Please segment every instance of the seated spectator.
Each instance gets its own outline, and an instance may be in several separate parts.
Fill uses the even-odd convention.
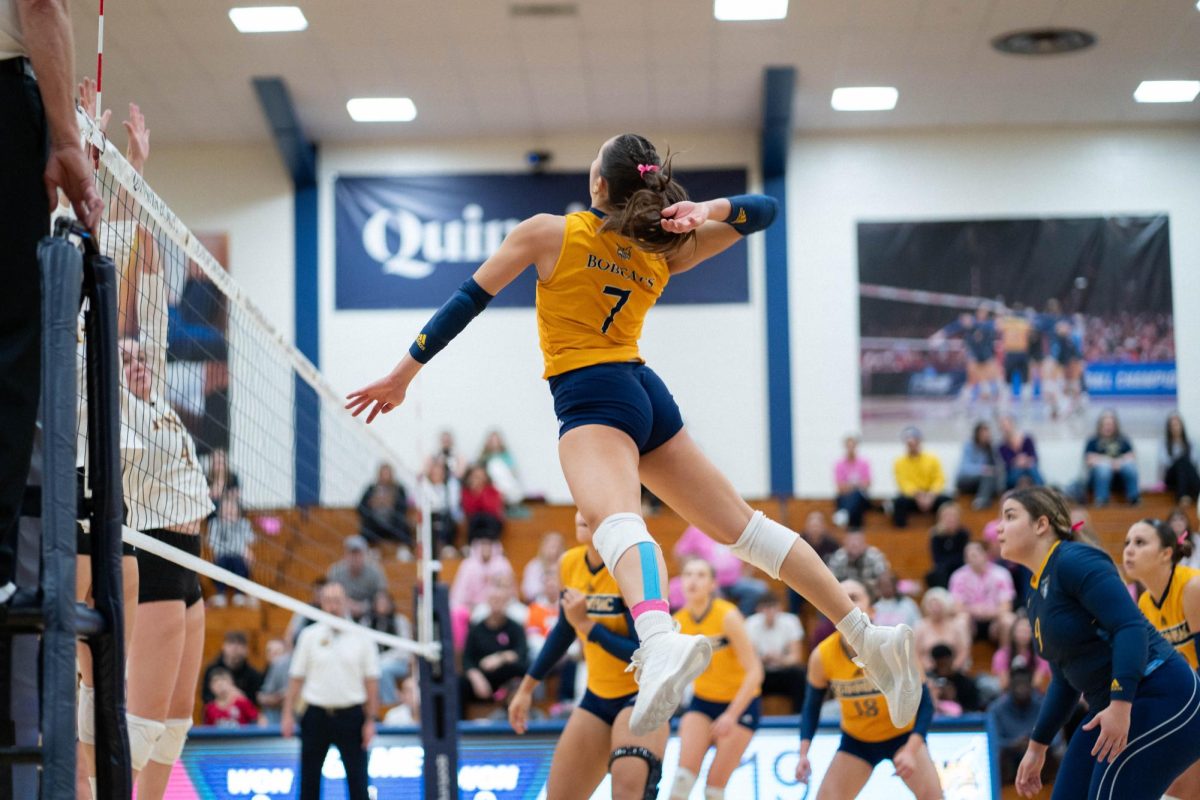
[[[399,544],[398,556],[403,560],[412,560],[413,530],[408,520],[408,497],[403,485],[396,481],[392,467],[385,463],[379,465],[375,482],[366,488],[356,508],[360,519],[360,535],[373,546],[385,540]]]
[[[945,477],[941,463],[937,456],[922,450],[922,438],[919,429],[910,426],[904,429],[902,436],[906,452],[894,461],[895,478],[899,493],[893,502],[893,522],[896,527],[906,527],[909,515],[914,512],[935,513],[939,507],[950,499],[945,493]]]
[[[456,573],[450,591],[450,604],[452,608],[461,607],[469,610],[487,601],[491,579],[496,576],[513,577],[513,570],[511,564],[503,554],[500,543],[485,539],[474,541],[470,546],[467,557],[462,560]]]
[[[1177,539],[1184,541],[1190,541],[1192,545],[1192,555],[1178,562],[1188,567],[1200,568],[1200,535],[1194,532],[1187,512],[1183,508],[1177,507],[1171,511],[1166,520],[1167,524],[1172,530]]]
[[[1042,687],[1048,686],[1051,675],[1049,664],[1038,656],[1033,645],[1033,628],[1026,613],[1016,614],[1011,627],[1007,645],[998,649],[994,655],[991,666],[991,674],[996,677],[1002,691],[1008,691],[1012,672],[1025,669],[1033,674],[1035,684]]]
[[[896,575],[889,570],[879,576],[876,587],[877,595],[873,605],[874,610],[873,621],[876,625],[893,626],[899,624],[905,624],[915,628],[920,619],[920,611],[915,601],[911,597],[898,593]]]
[[[779,598],[769,592],[758,601],[756,613],[747,618],[745,625],[746,633],[762,661],[765,672],[762,688],[762,694],[788,697],[792,703],[792,713],[801,713],[806,685],[802,651],[804,630],[799,618],[792,614],[782,611]]]
[[[837,494],[835,498],[836,511],[833,518],[835,524],[843,528],[862,528],[865,512],[870,508],[869,492],[871,481],[870,463],[857,455],[858,438],[852,434],[844,439],[845,457],[835,464],[834,475]]]
[[[286,641],[279,639],[272,639],[267,642],[266,648],[267,668],[256,699],[258,707],[267,724],[278,725],[281,720],[281,713],[289,678],[288,673],[291,657],[290,649]]]
[[[689,558],[698,558],[707,562],[713,569],[719,589],[724,597],[737,605],[743,615],[748,616],[753,613],[758,601],[768,590],[765,582],[747,575],[748,565],[736,556],[727,545],[718,543],[695,526],[689,526],[676,543],[674,554],[681,564]],[[681,578],[677,576],[669,582],[669,599],[672,609],[678,609],[684,605]]]
[[[951,574],[965,564],[965,550],[970,538],[970,534],[963,525],[961,509],[956,503],[946,503],[939,508],[935,524],[930,531],[930,546],[933,568],[925,577],[927,587],[947,587]]]
[[[830,557],[828,564],[830,570],[838,581],[854,580],[864,585],[872,596],[876,594],[878,578],[891,570],[886,556],[877,547],[867,545],[865,534],[860,530],[848,530],[845,534],[842,547]]]
[[[949,585],[950,594],[968,616],[974,640],[1005,644],[1014,619],[1012,604],[1015,592],[1011,576],[1007,570],[989,560],[984,546],[979,542],[971,542],[966,549],[966,564],[952,574]]]
[[[951,648],[945,644],[936,644],[931,651],[933,666],[929,676],[935,688],[935,693],[946,701],[957,704],[962,713],[971,713],[983,710],[977,685],[974,680],[964,672],[961,667],[955,665],[955,655]],[[952,693],[943,690],[947,687],[952,687]]]
[[[341,584],[345,590],[348,602],[347,606],[353,619],[359,620],[368,613],[375,596],[378,592],[386,590],[386,578],[378,566],[369,559],[367,541],[361,535],[353,535],[346,538],[344,542],[345,557],[331,566],[326,575],[327,581]]]
[[[1040,486],[1045,484],[1039,469],[1038,455],[1035,442],[1031,435],[1017,428],[1015,418],[1007,414],[1000,417],[999,423],[1001,438],[999,454],[1004,464],[1005,488],[1009,490],[1029,486]]]
[[[251,549],[255,536],[251,523],[242,513],[237,491],[228,489],[221,499],[216,516],[209,521],[207,534],[208,542],[215,565],[225,569],[243,578],[250,578],[250,564],[253,560]],[[220,582],[215,582],[215,593],[209,601],[215,607],[224,607],[227,601],[226,594],[229,587]],[[246,594],[233,588],[233,606],[244,606],[247,602]],[[250,598],[252,605],[257,605],[256,599]]]
[[[533,601],[529,603],[525,627],[530,660],[535,660],[550,632],[556,623],[559,615],[559,602],[561,595],[561,581],[557,569],[544,573],[543,589]]]
[[[263,675],[248,662],[248,645],[246,633],[240,631],[226,631],[221,650],[216,659],[206,669],[202,685],[202,700],[206,703],[211,702],[215,697],[210,688],[210,679],[213,672],[219,669],[223,669],[229,672],[236,687],[247,698],[256,698],[263,679]]]
[[[238,476],[230,467],[228,461],[228,454],[226,450],[218,448],[212,451],[209,457],[209,468],[206,476],[209,487],[209,495],[215,509],[219,507],[221,499],[229,492],[239,495],[240,487]],[[240,496],[236,498],[240,501]]]
[[[981,421],[975,425],[972,437],[964,446],[956,479],[957,492],[964,494],[974,494],[972,506],[976,511],[990,506],[1005,483],[1003,463],[992,441],[992,434],[989,424]]]
[[[402,681],[399,697],[399,703],[388,710],[383,719],[383,725],[391,727],[420,726],[419,692],[416,679],[410,676]]]
[[[527,626],[529,619],[529,607],[520,600],[517,593],[515,579],[512,574],[497,574],[489,577],[486,584],[485,600],[479,603],[470,610],[468,622],[479,622],[486,618],[490,611],[490,607],[486,598],[493,588],[499,589],[507,596],[506,613],[513,621],[523,626]]]
[[[514,516],[528,514],[522,511],[521,506],[525,498],[525,491],[519,478],[514,459],[499,431],[494,429],[487,436],[478,462],[483,465],[492,483],[500,493],[510,513],[517,512]]]
[[[838,540],[830,533],[826,515],[820,511],[811,511],[806,516],[804,525],[800,532],[801,537],[817,554],[827,564],[830,558],[840,547]],[[794,614],[800,614],[805,602],[804,598],[789,587],[787,593],[789,611]]]
[[[1200,495],[1200,461],[1195,450],[1191,446],[1182,417],[1178,412],[1173,412],[1167,417],[1165,437],[1160,449],[1158,459],[1160,472],[1165,488],[1174,494],[1176,502],[1182,504],[1195,501]]]
[[[461,493],[461,508],[467,524],[467,537],[468,543],[481,539],[499,540],[503,531],[505,512],[504,500],[499,491],[492,485],[485,468],[480,465],[474,465],[468,468]]]
[[[209,726],[228,727],[233,728],[258,724],[260,720],[257,708],[235,685],[231,673],[227,669],[220,667],[210,670],[207,679],[208,692],[214,698],[207,702],[203,709],[203,723]]]
[[[562,534],[553,531],[545,533],[540,542],[537,555],[526,564],[522,574],[521,595],[526,602],[532,602],[543,594],[546,575],[552,573],[557,576],[559,569],[559,561],[565,551]]]
[[[523,676],[528,666],[526,637],[523,627],[509,618],[506,612],[510,594],[495,585],[487,597],[489,612],[485,620],[470,625],[462,655],[463,676],[461,680],[464,713],[468,702],[502,700],[510,693],[511,686]]]
[[[1003,784],[1012,785],[1015,780],[1018,767],[1025,754],[1031,735],[1041,709],[1043,698],[1034,686],[1033,673],[1027,668],[1013,668],[1007,693],[994,702],[988,710],[988,716],[999,746],[1000,777]],[[1049,785],[1057,774],[1058,748],[1051,747],[1047,755],[1047,767],[1041,776]]]
[[[1121,433],[1116,414],[1113,410],[1104,410],[1098,419],[1096,433],[1087,443],[1085,449],[1085,461],[1088,487],[1092,492],[1095,503],[1099,506],[1106,506],[1109,502],[1114,478],[1118,479],[1125,496],[1130,505],[1140,504],[1139,481],[1135,453],[1130,440]]]
[[[439,434],[439,441],[437,450],[427,459],[424,472],[429,473],[431,467],[436,464],[442,467],[445,475],[457,482],[461,480],[467,468],[467,461],[457,450],[453,431],[444,428]]]
[[[930,671],[934,668],[933,648],[940,644],[948,646],[953,654],[955,669],[965,668],[970,656],[971,642],[963,616],[956,607],[953,598],[945,588],[928,589],[921,601],[923,616],[914,630],[916,647],[923,669]]]
[[[382,705],[393,705],[398,702],[397,681],[401,681],[410,674],[412,666],[412,654],[407,651],[396,648],[390,648],[378,644],[380,669],[379,688],[379,698]],[[370,611],[364,619],[363,624],[374,630],[406,639],[412,639],[412,625],[408,618],[397,610],[394,598],[386,591],[381,591],[376,594]]]
[[[458,554],[454,550],[458,537],[458,527],[462,516],[461,507],[461,487],[458,479],[452,475],[448,475],[444,462],[435,458],[426,470],[426,481],[420,484],[419,491],[418,505],[427,500],[429,509],[433,544],[443,559],[455,558]]]

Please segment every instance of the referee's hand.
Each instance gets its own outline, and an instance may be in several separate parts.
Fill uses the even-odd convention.
[[[76,142],[52,145],[44,173],[44,182],[47,190],[50,214],[58,206],[57,192],[60,188],[71,202],[76,216],[90,231],[96,232],[104,205],[95,185],[92,169],[81,146]]]

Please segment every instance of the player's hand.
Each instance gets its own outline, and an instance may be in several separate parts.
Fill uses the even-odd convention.
[[[1027,748],[1018,769],[1015,784],[1018,794],[1024,797],[1031,798],[1038,794],[1042,788],[1041,775],[1045,759],[1045,746],[1031,742]]]
[[[587,615],[587,596],[575,589],[569,588],[562,592],[562,604],[564,615],[573,628],[579,633],[581,629],[587,627],[590,620]]]
[[[519,735],[524,735],[528,728],[528,719],[532,698],[531,693],[519,689],[511,698],[508,709],[508,720],[514,732]]]
[[[128,136],[127,159],[140,174],[149,155],[150,147],[149,143],[150,131],[145,124],[145,119],[137,104],[130,102],[129,107],[129,117],[123,124]]]
[[[355,418],[365,411],[370,409],[366,422],[370,424],[381,413],[385,414],[402,404],[406,396],[408,386],[415,374],[415,369],[404,367],[408,363],[417,364],[407,357],[385,377],[351,393],[346,396],[348,401],[345,406]]]
[[[733,732],[737,724],[737,718],[727,711],[720,715],[710,724],[710,735],[714,741],[721,739]]]
[[[48,194],[50,214],[58,205],[58,191],[60,188],[71,202],[76,216],[90,231],[96,231],[104,205],[96,188],[92,170],[82,148],[76,141],[54,146],[49,155],[44,172],[44,182]]]
[[[709,206],[705,203],[697,203],[689,200],[676,203],[664,208],[661,213],[661,224],[664,230],[671,233],[682,234],[696,229],[709,219]]]
[[[1100,761],[1106,760],[1111,764],[1127,746],[1130,723],[1131,703],[1127,701],[1112,701],[1108,706],[1082,727],[1083,730],[1092,730],[1099,726],[1101,732],[1090,754]]]
[[[808,784],[812,773],[811,763],[809,759],[806,755],[801,754],[798,759],[795,773],[795,777],[797,781],[804,784]]]
[[[897,774],[901,779],[907,781],[915,774],[917,759],[920,754],[923,744],[920,737],[910,737],[909,741],[897,751],[892,760]]]

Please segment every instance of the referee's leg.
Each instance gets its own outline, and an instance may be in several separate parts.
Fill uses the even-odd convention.
[[[332,719],[323,712],[309,706],[300,721],[301,761],[301,777],[300,800],[319,800],[321,795],[322,768],[330,745],[334,740]]]
[[[344,710],[338,713],[332,726],[335,744],[338,748],[345,768],[349,800],[369,800],[368,759],[362,734],[366,719],[364,710],[360,705]]]
[[[36,250],[39,239],[49,232],[49,211],[47,194],[42,179],[47,157],[47,130],[39,93],[34,80],[18,72],[4,69],[0,74],[0,152],[4,153],[5,166],[0,171],[0,282],[0,389],[0,439],[0,592],[13,580],[13,559],[21,501],[28,474],[39,395],[40,367],[40,290]]]

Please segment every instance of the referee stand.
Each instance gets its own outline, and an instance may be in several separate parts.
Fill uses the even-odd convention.
[[[55,236],[42,240],[38,252],[42,273],[42,331],[40,465],[35,452],[34,485],[27,488],[22,513],[23,544],[39,543],[40,566],[27,547],[23,557],[26,590],[0,611],[0,733],[0,798],[74,798],[76,779],[76,640],[82,635],[92,651],[95,672],[97,789],[100,800],[128,800],[132,791],[125,712],[121,556],[122,493],[120,480],[116,278],[113,262],[99,254],[94,237],[65,219],[57,221]],[[76,465],[77,418],[77,329],[82,289],[89,302],[85,322],[87,337],[86,379],[90,502],[80,503]],[[75,603],[76,518],[84,509],[91,525],[94,611]],[[40,765],[40,780],[28,769],[12,770],[13,765]],[[34,687],[41,683],[37,692],[19,691],[18,687]],[[84,251],[69,240],[78,237]],[[36,658],[40,638],[40,670]]]

